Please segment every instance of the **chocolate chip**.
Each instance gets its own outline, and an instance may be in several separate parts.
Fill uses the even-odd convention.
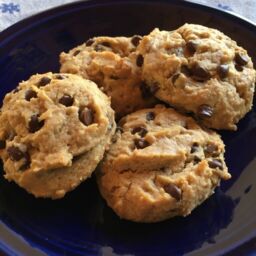
[[[149,146],[150,145],[149,142],[144,139],[140,138],[142,139],[135,139],[134,142],[137,149],[143,149]]]
[[[196,143],[192,143],[194,144],[192,145],[190,153],[192,153],[197,152],[199,148],[199,144],[195,142]]]
[[[51,79],[47,77],[42,77],[37,84],[39,87],[44,86],[50,83],[51,81]]]
[[[187,65],[182,65],[180,69],[182,71],[180,72],[184,74],[184,75],[188,76],[188,77],[192,75],[191,71]]]
[[[208,160],[208,164],[210,168],[215,168],[213,169],[218,168],[222,170],[223,170],[223,165],[221,160],[219,159],[213,159],[209,161]]]
[[[20,171],[24,171],[30,167],[31,161],[30,156],[26,151],[24,154],[24,159],[25,159],[24,163],[19,169]]]
[[[116,132],[124,133],[123,132],[123,128],[119,126],[116,127]]]
[[[12,146],[8,148],[7,151],[12,161],[18,161],[24,157],[24,153],[17,147],[16,146]]]
[[[85,44],[87,45],[85,46],[91,46],[94,42],[94,40],[92,39],[88,39]]]
[[[141,41],[142,37],[137,35],[136,35],[132,37],[131,41],[133,45],[137,47],[138,46],[140,41]]]
[[[142,137],[143,137],[147,134],[148,130],[146,128],[142,127],[136,127],[132,129],[132,134],[136,134],[137,133]]]
[[[210,75],[209,71],[197,64],[193,66],[191,70],[192,72],[193,78],[196,80],[201,81],[205,81],[209,79],[210,79]]]
[[[195,154],[193,161],[194,159],[194,164],[199,164],[197,163],[201,162],[201,158],[196,155]]]
[[[111,47],[111,44],[108,42],[101,42],[100,44],[106,47]]]
[[[80,50],[76,50],[73,54],[73,56],[77,56],[81,51]]]
[[[12,92],[15,94],[16,93],[19,91],[19,88],[15,88]]]
[[[225,64],[223,64],[219,66],[217,70],[218,74],[221,79],[223,79],[227,77],[229,72],[229,65]]]
[[[242,72],[243,71],[243,67],[237,64],[235,64],[235,67],[237,71]]]
[[[175,84],[175,81],[179,78],[180,74],[181,73],[176,73],[178,74],[174,74],[172,77],[172,83]]]
[[[155,118],[155,113],[153,112],[148,112],[146,115],[146,120],[149,121],[156,119]]]
[[[55,77],[56,79],[61,80],[65,79],[67,77],[61,74],[57,74]]]
[[[213,113],[213,108],[211,106],[204,104],[202,105],[200,105],[198,109],[198,116],[202,118],[208,118],[212,117]]]
[[[188,51],[192,56],[196,51],[198,44],[192,41],[190,41],[186,43],[186,47]]]
[[[28,101],[32,100],[30,99],[32,98],[36,98],[37,97],[37,93],[34,91],[30,89],[26,91],[25,95],[25,99]]]
[[[204,149],[204,151],[206,154],[216,156],[214,155],[218,154],[218,146],[214,144],[210,143],[209,145],[208,143]]]
[[[79,119],[83,124],[87,126],[93,123],[93,114],[92,110],[86,107],[80,110],[79,111]]]
[[[39,115],[37,114],[33,114],[35,115],[32,115],[30,120],[28,124],[28,129],[30,133],[33,133],[41,129],[44,124],[44,120],[40,121],[39,119]]]
[[[0,149],[4,149],[6,146],[6,141],[4,140],[0,140]]]
[[[249,59],[247,55],[240,53],[236,53],[235,56],[235,61],[238,65],[242,66],[246,65],[249,61]]]
[[[167,184],[163,187],[165,191],[165,192],[169,194],[178,201],[182,200],[181,199],[181,189],[177,186],[174,184],[169,183],[171,184]]]
[[[67,107],[72,106],[74,101],[74,99],[69,95],[66,94],[64,95],[59,99],[59,103]]]
[[[142,67],[142,66],[144,62],[144,57],[140,54],[137,56],[136,63],[138,67]]]

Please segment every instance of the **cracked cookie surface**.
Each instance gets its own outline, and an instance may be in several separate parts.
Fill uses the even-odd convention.
[[[102,195],[106,200],[108,205],[122,218],[138,222],[155,222],[164,220],[177,215],[186,216],[214,192],[215,187],[219,185],[221,179],[225,180],[230,178],[224,159],[224,145],[219,135],[212,131],[201,128],[192,118],[179,114],[173,109],[158,105],[154,108],[141,110],[127,116],[120,120],[118,129],[111,146],[97,174],[98,185]]]
[[[72,73],[80,75],[95,82],[107,95],[111,97],[111,105],[116,112],[117,118],[121,117],[136,110],[148,107],[152,107],[156,101],[145,84],[141,80],[141,63],[135,52],[137,46],[142,38],[139,36],[135,36],[131,38],[121,37],[97,37],[90,39],[85,43],[71,50],[67,53],[61,53],[60,58],[61,67],[60,72]]]
[[[114,112],[111,108],[109,98],[100,91],[95,83],[72,74],[59,74],[48,73],[32,76],[29,80],[21,82],[17,88],[5,96],[0,115],[0,156],[3,160],[6,179],[12,180],[31,193],[38,197],[50,197],[55,198],[62,197],[68,191],[72,189],[91,174],[102,157],[105,149],[109,144],[115,129]],[[75,168],[77,174],[72,174]],[[71,173],[74,177],[68,177]],[[80,162],[84,163],[83,167]]]
[[[143,56],[142,77],[155,93],[155,96],[181,111],[193,113],[196,118],[208,128],[237,130],[236,123],[251,109],[255,84],[255,72],[251,59],[243,48],[238,46],[236,42],[217,30],[199,25],[186,24],[176,30],[172,31],[161,31],[158,29],[153,30],[148,36],[143,37],[137,49],[139,54]]]

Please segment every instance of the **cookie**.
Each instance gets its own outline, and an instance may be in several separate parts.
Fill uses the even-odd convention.
[[[121,119],[115,139],[97,173],[97,180],[100,191],[107,203],[121,218],[137,222],[158,222],[176,216],[186,216],[212,194],[222,179],[226,180],[230,178],[224,159],[224,145],[219,135],[213,131],[203,129],[191,118],[178,113],[173,109],[158,104],[155,108],[140,110]]]
[[[201,123],[210,128],[236,130],[238,121],[251,109],[255,84],[255,72],[251,59],[243,48],[238,46],[236,42],[217,30],[199,25],[186,24],[174,31],[161,31],[158,29],[153,30],[148,36],[143,37],[138,48],[137,54],[143,56],[142,76],[146,83],[150,85],[155,94],[155,96],[181,111],[192,113]]]
[[[105,93],[111,97],[111,104],[118,118],[139,109],[153,106],[157,100],[151,94],[149,89],[141,80],[141,56],[139,57],[134,53],[141,38],[140,36],[135,36],[131,38],[121,37],[97,37],[90,39],[85,43],[69,51],[69,53],[61,53],[60,58],[61,67],[60,72],[72,73],[80,75],[95,82]]]
[[[106,148],[109,144],[115,129],[114,112],[111,108],[109,98],[101,92],[93,82],[71,74],[59,74],[47,73],[33,76],[28,80],[20,83],[17,88],[5,96],[0,116],[0,156],[4,162],[5,178],[12,180],[37,197],[50,197],[55,198],[62,197],[68,191],[74,188],[83,180],[90,176],[96,167],[95,163],[100,161]],[[75,170],[76,175],[72,174]]]

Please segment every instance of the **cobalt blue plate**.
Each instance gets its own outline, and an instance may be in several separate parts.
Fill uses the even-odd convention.
[[[226,160],[233,178],[221,186],[211,198],[204,203],[189,216],[185,218],[178,217],[158,224],[137,224],[121,220],[108,208],[100,196],[93,177],[61,200],[54,201],[43,199],[36,199],[15,185],[0,178],[0,249],[3,254],[12,255],[141,255],[171,256],[176,255],[251,255],[256,252],[256,107],[241,121],[237,132],[222,132],[226,145]],[[221,30],[247,49],[256,64],[255,44],[256,40],[256,27],[252,23],[225,12],[200,5],[178,0],[142,1],[144,0],[130,1],[126,0],[112,1],[97,0],[77,2],[47,11],[19,22],[0,34],[0,98],[15,87],[19,81],[26,79],[32,74],[59,70],[58,56],[61,51],[66,51],[91,37],[99,35],[121,35],[146,34],[156,27],[171,30],[185,23],[198,23]]]

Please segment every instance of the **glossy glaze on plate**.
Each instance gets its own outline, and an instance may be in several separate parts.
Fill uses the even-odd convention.
[[[185,218],[178,217],[158,224],[137,224],[120,220],[106,205],[99,195],[94,178],[87,181],[73,192],[67,195],[63,200],[55,201],[34,198],[12,183],[0,178],[0,250],[10,255],[164,255],[220,255],[226,253],[230,255],[247,255],[255,250],[256,224],[256,107],[241,121],[237,132],[222,132],[226,145],[226,160],[233,178],[221,186],[211,198],[204,203],[189,216]],[[0,99],[7,92],[14,88],[20,80],[26,80],[31,74],[59,70],[58,56],[61,51],[66,51],[93,36],[102,35],[122,35],[147,34],[155,27],[162,29],[171,30],[185,23],[196,23],[219,29],[234,39],[242,46],[247,49],[256,64],[255,42],[256,38],[256,27],[252,24],[226,13],[210,8],[182,1],[141,1],[103,1],[96,0],[76,3],[53,9],[20,22],[0,34]]]

